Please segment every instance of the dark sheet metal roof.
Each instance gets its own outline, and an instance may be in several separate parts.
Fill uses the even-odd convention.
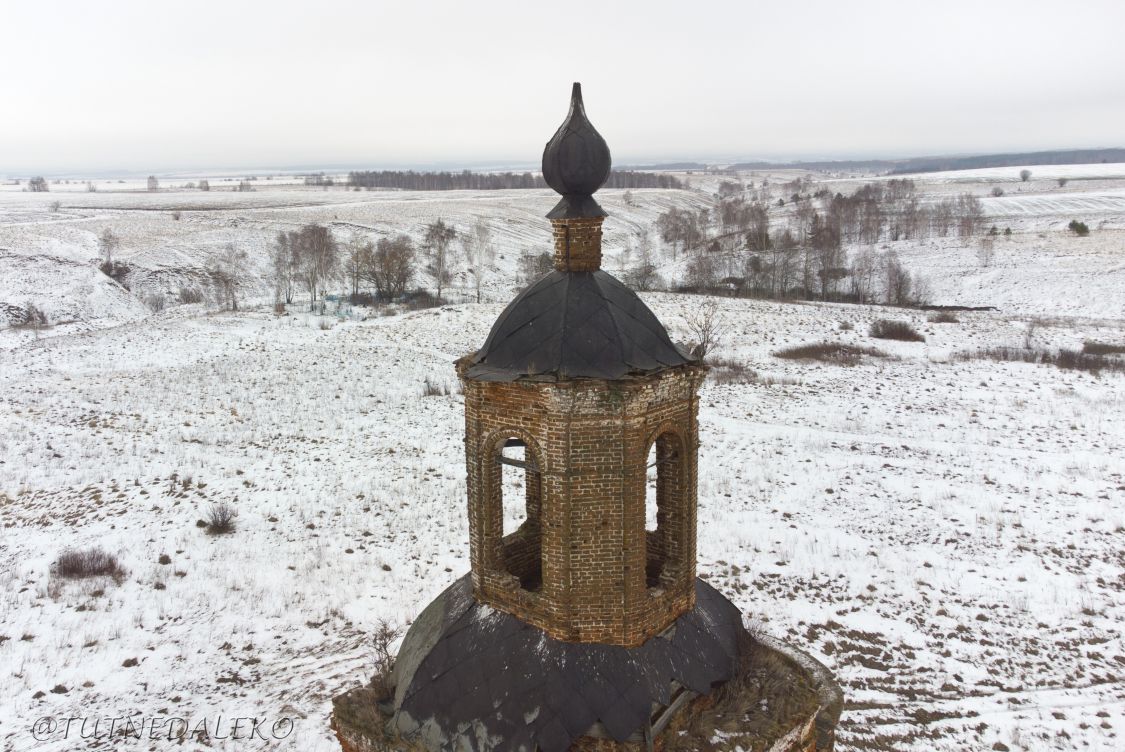
[[[565,120],[545,147],[542,158],[542,174],[548,185],[565,198],[546,216],[553,218],[606,216],[604,212],[591,195],[607,181],[611,168],[611,156],[607,143],[590,122],[585,114],[580,82],[573,84],[569,111]]]
[[[468,377],[482,380],[510,381],[522,378],[561,380],[576,378],[620,379],[633,374],[649,373],[693,362],[692,358],[674,345],[660,321],[635,293],[611,275],[601,270],[592,272],[550,272],[518,295],[500,315],[481,349],[472,356]]]
[[[401,734],[419,734],[427,749],[487,751],[536,750],[562,752],[599,722],[615,740],[624,741],[644,727],[655,703],[669,704],[674,682],[702,695],[733,676],[738,664],[738,641],[743,629],[740,611],[712,587],[697,579],[695,609],[681,616],[668,631],[635,649],[601,644],[562,642],[511,615],[475,602],[468,574],[436,598],[418,618],[405,637],[395,667],[395,722]]]

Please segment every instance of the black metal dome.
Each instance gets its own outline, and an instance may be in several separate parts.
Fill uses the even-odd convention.
[[[573,85],[569,112],[565,120],[545,147],[542,159],[542,173],[547,184],[564,197],[548,216],[552,218],[585,216],[589,217],[604,216],[604,212],[592,196],[608,179],[612,163],[608,145],[587,118],[585,113],[580,82]]]
[[[613,741],[624,742],[646,725],[655,704],[669,705],[674,685],[702,695],[737,674],[743,628],[740,610],[703,580],[695,580],[695,608],[679,617],[671,629],[636,648],[558,641],[514,616],[475,602],[469,574],[444,591],[420,614],[404,638],[394,666],[393,721],[398,732],[430,749],[563,752],[599,722]]]
[[[673,344],[661,322],[635,293],[606,271],[590,272],[552,271],[520,293],[499,316],[484,344],[471,360],[467,376],[476,380],[511,381],[522,378],[561,380],[576,378],[620,379],[635,374],[650,373],[695,361]]]

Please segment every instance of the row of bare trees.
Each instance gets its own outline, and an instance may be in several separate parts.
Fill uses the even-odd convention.
[[[357,299],[364,288],[374,289],[377,297],[384,300],[394,299],[406,292],[415,275],[415,248],[412,239],[406,235],[400,234],[395,236],[380,238],[376,243],[355,235],[348,244],[344,265],[345,276],[348,281],[352,299]]]
[[[477,301],[481,300],[483,286],[495,255],[490,226],[481,219],[463,233],[440,218],[426,226],[421,246],[417,247],[409,235],[401,234],[381,238],[375,241],[361,233],[356,233],[342,243],[335,238],[330,228],[319,224],[308,224],[296,230],[279,232],[269,253],[269,276],[274,288],[275,303],[292,303],[297,290],[304,290],[313,305],[333,286],[344,281],[353,300],[372,289],[377,299],[392,300],[406,293],[423,271],[433,278],[435,298],[440,301],[457,272],[464,270],[472,281]]]
[[[872,246],[858,246],[850,252],[835,242],[831,233],[819,235],[821,239],[801,244],[787,228],[775,234],[768,249],[758,253],[698,253],[688,260],[684,282],[687,289],[701,291],[725,291],[747,296],[776,299],[797,298],[860,302],[884,302],[895,305],[910,305],[926,302],[928,290],[923,280],[911,275],[893,251],[883,252]]]
[[[878,242],[950,235],[966,238],[981,234],[985,216],[978,197],[967,192],[938,201],[923,202],[910,179],[894,179],[862,185],[849,195],[816,189],[810,179],[800,179],[772,186],[765,179],[757,188],[727,181],[720,185],[713,208],[671,209],[658,216],[654,229],[674,260],[686,253],[685,287],[697,289],[725,289],[762,297],[794,297],[865,301],[881,298],[895,304],[919,301],[927,293],[920,281],[911,277],[894,254],[875,252]],[[663,283],[646,233],[642,233],[626,261],[627,281],[637,289],[650,289]],[[772,199],[779,186],[784,198]]]
[[[403,190],[485,190],[508,189],[535,189],[548,187],[541,175],[530,173],[499,172],[491,173],[466,170],[459,172],[369,171],[353,171],[348,174],[346,186],[353,188],[391,188]],[[683,182],[674,176],[660,173],[625,170],[616,170],[611,173],[604,187],[621,189],[644,188],[683,188]],[[319,174],[306,177],[306,184],[323,185],[332,185],[332,179]]]

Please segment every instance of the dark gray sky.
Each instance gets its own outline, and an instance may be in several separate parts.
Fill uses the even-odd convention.
[[[0,73],[0,174],[114,169],[147,171],[215,167],[533,163],[565,114],[571,81],[582,80],[589,116],[610,143],[616,163],[687,158],[795,158],[885,156],[1125,145],[1125,2],[952,1],[712,2],[707,0],[566,2],[374,2],[238,2],[31,2],[3,2],[0,43],[7,59]]]

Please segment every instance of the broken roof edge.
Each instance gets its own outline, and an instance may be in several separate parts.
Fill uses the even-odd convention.
[[[561,752],[600,724],[614,741],[624,742],[641,730],[655,703],[667,706],[679,686],[706,695],[736,675],[742,654],[741,638],[746,634],[741,611],[714,587],[696,577],[694,606],[658,635],[636,648],[557,640],[515,616],[484,605],[473,599],[471,575],[465,574],[440,594],[422,613],[403,638],[392,676],[394,684],[393,723],[397,732],[431,749],[457,749],[484,730],[490,743],[473,749],[513,752],[533,742],[546,752]]]
[[[516,382],[574,384],[586,382],[591,383],[604,383],[637,382],[665,374],[670,371],[688,369],[709,370],[709,366],[699,361],[689,360],[688,362],[642,371],[631,371],[615,378],[606,378],[595,376],[570,376],[563,372],[519,373],[481,364],[470,364],[465,370],[463,376],[466,380],[486,382]],[[476,352],[463,357],[471,360]]]

